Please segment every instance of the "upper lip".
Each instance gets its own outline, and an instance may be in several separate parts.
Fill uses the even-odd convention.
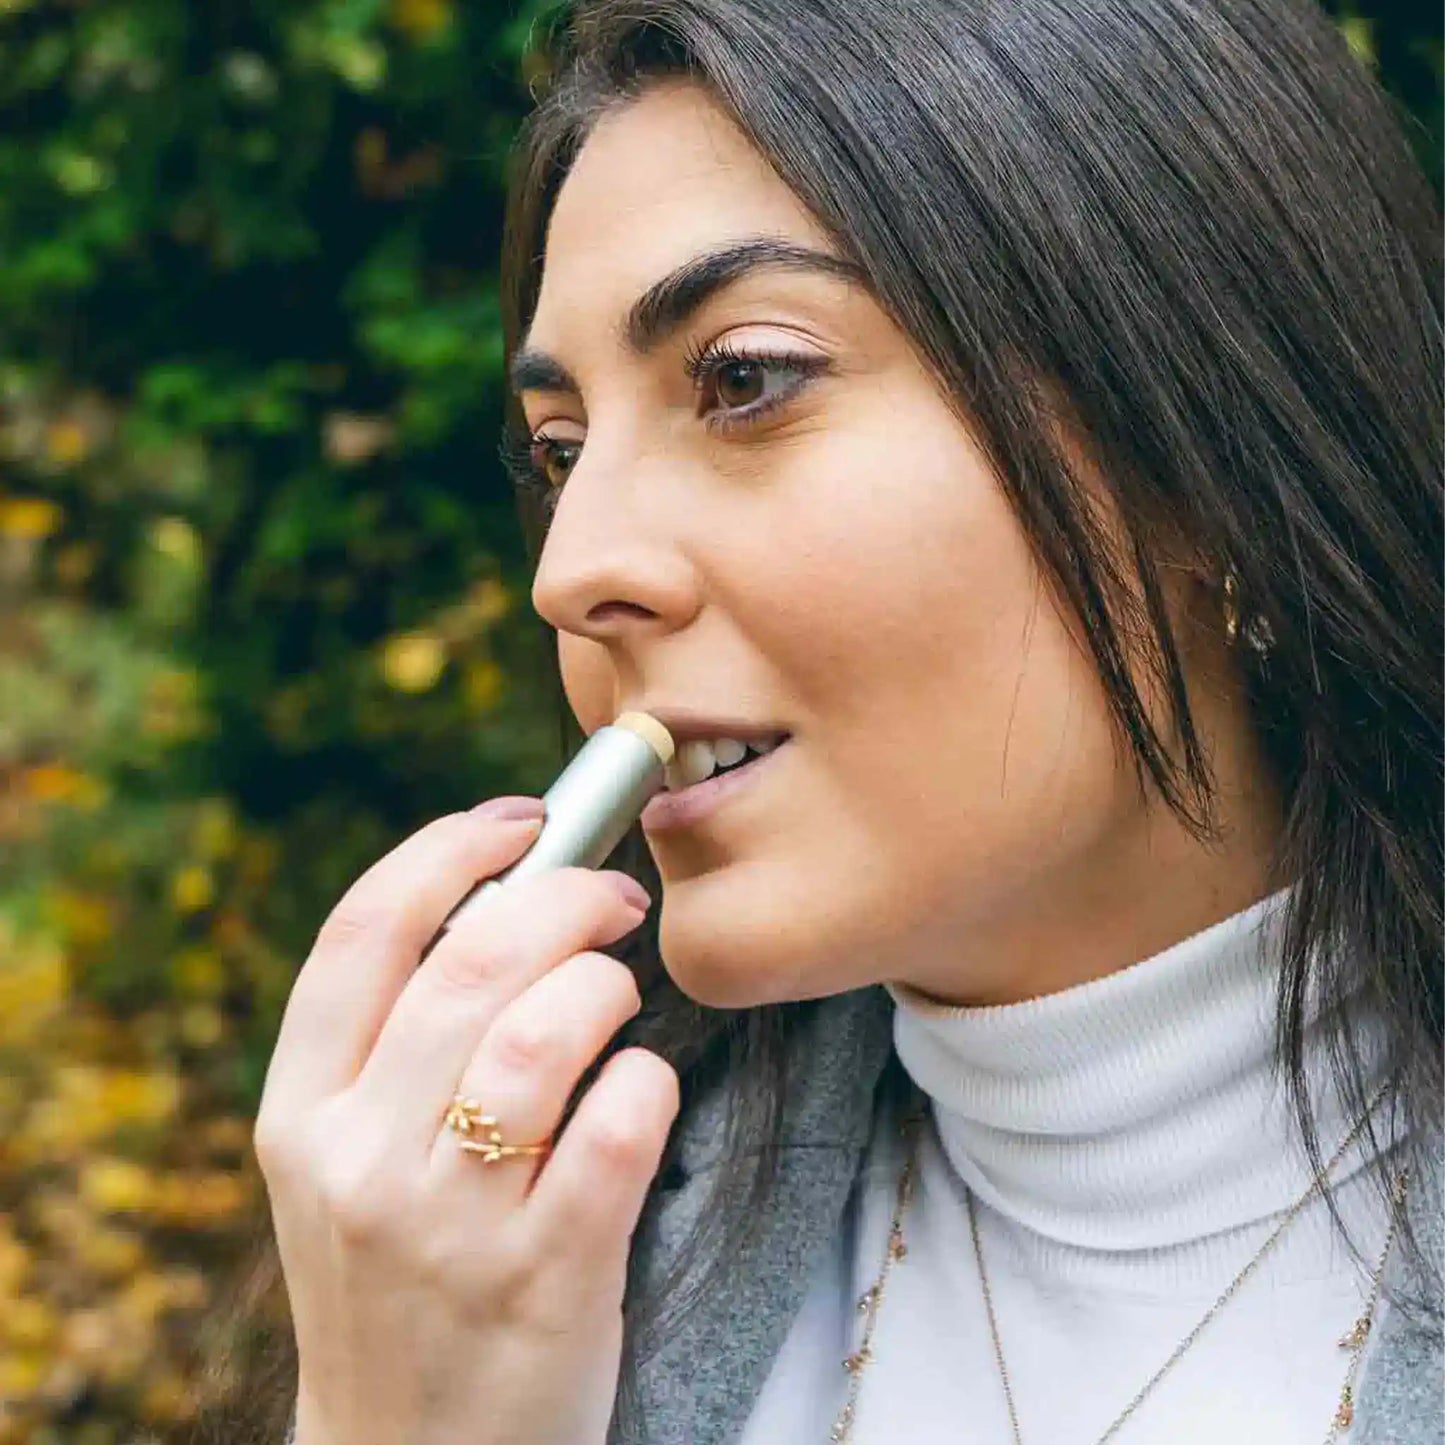
[[[664,725],[678,745],[694,740],[713,741],[726,738],[745,743],[765,741],[789,734],[790,730],[777,724],[757,722],[721,714],[707,715],[693,708],[642,705],[633,710],[645,712]]]

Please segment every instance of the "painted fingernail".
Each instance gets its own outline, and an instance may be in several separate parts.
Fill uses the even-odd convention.
[[[507,821],[535,820],[544,817],[545,809],[541,799],[523,796],[503,796],[486,801],[471,810],[472,816],[494,820]]]
[[[650,895],[642,885],[628,875],[618,872],[610,872],[608,876],[625,902],[644,912],[650,908],[652,900]]]

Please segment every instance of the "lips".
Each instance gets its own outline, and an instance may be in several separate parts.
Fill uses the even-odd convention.
[[[778,768],[787,769],[786,759],[793,751],[792,738],[777,747],[751,758],[746,764],[712,776],[676,791],[664,788],[649,801],[640,817],[641,826],[650,836],[702,823],[733,799],[749,794]]]
[[[678,745],[693,741],[711,742],[722,739],[733,739],[748,744],[764,742],[786,736],[792,730],[780,722],[744,717],[725,713],[710,714],[697,707],[672,707],[648,704],[644,701],[628,707],[625,711],[641,711],[653,717],[665,727]]]

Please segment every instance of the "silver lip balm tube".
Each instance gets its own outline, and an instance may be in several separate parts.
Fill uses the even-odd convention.
[[[648,801],[665,785],[666,768],[675,754],[675,742],[665,727],[646,713],[629,712],[595,731],[542,797],[546,815],[541,832],[526,854],[502,873],[475,886],[450,912],[438,932],[446,932],[477,897],[508,882],[565,866],[600,867],[635,822]]]

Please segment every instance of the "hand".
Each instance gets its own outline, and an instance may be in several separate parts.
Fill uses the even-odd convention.
[[[569,868],[518,881],[481,897],[417,966],[443,918],[473,884],[514,862],[534,840],[539,824],[486,817],[485,809],[439,819],[404,842],[353,885],[326,921],[292,989],[266,1081],[253,1139],[269,1195],[300,1357],[296,1439],[313,1445],[603,1445],[612,1411],[621,1346],[621,1307],[630,1239],[678,1106],[678,1079],[668,1063],[644,1049],[623,1049],[608,1060],[548,1154],[483,1163],[441,1122],[455,1092],[476,1099],[499,1120],[507,1143],[530,1144],[552,1136],[577,1079],[641,1002],[630,970],[595,948],[615,943],[642,921],[648,896],[626,875]]]

